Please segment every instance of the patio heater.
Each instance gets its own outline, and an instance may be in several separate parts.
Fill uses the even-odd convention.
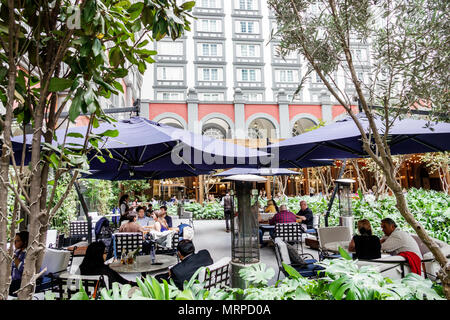
[[[224,179],[234,181],[235,190],[231,192],[233,208],[232,212],[235,212],[234,203],[234,197],[237,197],[237,216],[231,218],[231,244],[232,250],[231,273],[231,287],[244,289],[248,287],[248,283],[239,276],[239,270],[260,262],[258,230],[259,226],[258,222],[257,207],[252,207],[252,198],[257,198],[259,193],[257,189],[252,189],[253,182],[266,182],[265,178],[254,175],[237,175],[231,176]]]
[[[340,214],[339,221],[339,225],[348,227],[350,230],[350,234],[353,235],[354,227],[354,219],[352,213],[351,199],[352,200],[351,184],[355,182],[355,180],[349,179],[338,179],[334,181],[338,184],[339,209]]]

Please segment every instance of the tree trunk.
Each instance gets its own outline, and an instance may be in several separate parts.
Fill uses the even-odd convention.
[[[2,123],[3,137],[2,154],[0,166],[0,254],[0,299],[7,299],[11,277],[11,266],[12,256],[9,255],[6,249],[7,239],[8,205],[7,207],[8,192],[8,188],[6,184],[9,182],[9,175],[10,153],[12,151],[7,144],[11,138],[11,129],[13,112],[13,108],[17,69],[14,58],[14,54],[16,39],[16,26],[14,14],[14,0],[8,0],[9,27],[8,70],[8,76],[7,99],[5,115],[5,119]]]

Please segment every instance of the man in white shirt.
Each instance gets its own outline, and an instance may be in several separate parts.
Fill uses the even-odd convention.
[[[422,260],[422,255],[420,251],[419,247],[417,243],[414,239],[408,232],[398,229],[396,224],[391,218],[386,218],[381,221],[381,227],[385,235],[380,241],[381,243],[381,250],[389,253],[392,255],[397,255],[401,252],[412,252],[416,254]]]

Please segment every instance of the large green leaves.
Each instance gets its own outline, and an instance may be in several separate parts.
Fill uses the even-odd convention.
[[[73,83],[73,80],[69,79],[59,78],[52,78],[50,81],[49,87],[49,91],[52,92],[57,92],[62,91],[71,87]]]

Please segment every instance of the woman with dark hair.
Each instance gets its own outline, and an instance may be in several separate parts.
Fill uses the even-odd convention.
[[[358,220],[357,227],[360,235],[354,235],[349,245],[349,251],[354,252],[353,257],[355,259],[374,259],[381,258],[381,246],[380,239],[376,236],[372,234],[372,230],[370,222],[366,219]]]
[[[12,279],[9,290],[9,295],[16,296],[15,292],[20,288],[24,266],[24,262],[26,254],[26,249],[28,245],[29,234],[28,231],[22,231],[15,234],[14,245],[15,249],[13,258],[11,266],[11,275]]]
[[[128,202],[129,196],[128,194],[123,194],[125,195],[122,195],[119,201],[119,207],[121,216],[120,217],[119,222],[119,226],[123,220],[126,220],[126,217],[129,210]]]
[[[80,265],[80,271],[81,275],[104,275],[108,277],[110,288],[113,282],[117,282],[121,284],[125,284],[136,285],[136,283],[127,280],[123,278],[120,274],[113,270],[107,265],[104,264],[105,244],[100,241],[92,242],[88,247],[86,251],[85,257]]]

